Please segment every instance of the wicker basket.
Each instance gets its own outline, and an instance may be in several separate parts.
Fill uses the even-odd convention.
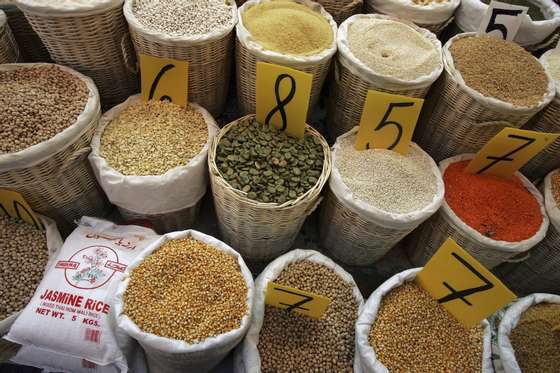
[[[206,35],[191,37],[173,37],[146,29],[135,17],[132,7],[135,0],[126,0],[124,8],[124,14],[129,25],[133,43],[137,53],[147,54],[152,56],[185,60],[189,62],[188,92],[188,102],[195,102],[205,108],[215,117],[221,115],[225,108],[228,95],[231,74],[233,55],[233,30],[237,20],[237,8],[233,4],[232,11],[232,21],[230,27]]]
[[[155,214],[151,215],[134,212],[121,207],[117,207],[122,217],[126,220],[148,220],[156,232],[160,234],[164,234],[170,232],[178,231],[193,227],[199,212],[202,201],[201,200],[194,205],[194,206],[176,211],[164,213],[165,214]]]
[[[102,108],[105,110],[123,101],[132,94],[138,91],[138,87],[135,57],[127,25],[122,11],[122,1],[116,0],[88,11],[74,10],[45,9],[37,6],[35,0],[19,0],[18,4],[35,31],[41,38],[56,63],[70,67],[92,78],[100,91]]]
[[[109,213],[110,205],[97,182],[87,159],[90,149],[90,143],[100,115],[98,91],[90,79],[68,68],[59,67],[79,77],[89,86],[90,97],[83,112],[78,118],[76,123],[54,137],[42,143],[16,153],[0,155],[0,189],[13,190],[21,194],[34,210],[55,220],[61,232],[68,233],[73,229],[75,220],[85,215],[94,216],[104,216]],[[2,70],[39,66],[42,64],[2,65]]]
[[[17,62],[19,58],[19,49],[17,45],[7,20],[6,14],[0,9],[0,64]]]
[[[225,242],[229,244],[241,253],[244,258],[255,261],[265,261],[273,259],[291,248],[307,216],[312,213],[321,201],[320,194],[331,173],[331,153],[327,143],[319,133],[311,127],[307,125],[306,132],[318,138],[322,144],[325,158],[322,174],[316,184],[308,191],[296,199],[280,205],[275,203],[264,203],[248,199],[244,193],[231,187],[222,177],[217,167],[215,158],[218,144],[223,136],[236,125],[253,119],[255,115],[248,115],[225,126],[215,137],[210,148],[208,159],[210,174],[210,178],[219,229]]]
[[[239,19],[236,27],[237,31],[235,56],[236,64],[237,97],[240,114],[245,115],[256,113],[256,74],[257,62],[263,61],[282,65],[302,71],[313,75],[310,100],[308,113],[311,114],[311,110],[318,102],[322,88],[330,68],[330,61],[336,50],[336,36],[337,26],[331,16],[318,4],[308,0],[294,0],[321,12],[331,25],[333,36],[333,42],[330,48],[315,56],[303,57],[290,56],[266,50],[252,40],[249,33],[243,24],[242,15],[244,11],[260,2],[269,0],[249,0],[239,10]]]
[[[439,77],[443,69],[443,63],[429,75],[423,76],[411,81],[407,81],[377,74],[356,58],[348,47],[347,36],[348,27],[357,20],[364,18],[370,18],[385,19],[404,23],[413,28],[432,42],[441,56],[441,44],[431,32],[422,29],[410,22],[389,16],[379,15],[356,15],[347,20],[340,26],[337,38],[338,53],[334,65],[334,81],[329,99],[328,112],[326,120],[327,130],[332,141],[360,124],[361,117],[368,90],[375,90],[407,96],[421,98],[425,97],[434,81]]]
[[[428,95],[413,139],[438,162],[451,156],[466,153],[475,153],[479,150],[493,137],[505,127],[512,127],[519,128],[526,124],[529,120],[533,116],[550,102],[554,96],[554,84],[550,78],[549,82],[548,91],[541,102],[531,107],[520,107],[492,98],[485,97],[465,84],[459,72],[454,68],[453,61],[449,48],[454,41],[464,37],[475,37],[474,34],[460,34],[449,40],[443,49],[444,71]]]
[[[317,2],[321,4],[329,14],[331,14],[336,23],[340,25],[344,21],[351,16],[355,14],[361,13],[363,8],[363,0],[342,0],[344,1],[336,0],[317,0]]]

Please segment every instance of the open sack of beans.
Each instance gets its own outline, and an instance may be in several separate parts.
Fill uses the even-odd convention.
[[[505,373],[557,373],[560,366],[560,330],[552,330],[560,324],[560,296],[551,294],[537,293],[520,299],[508,308],[499,324],[498,333],[498,351],[494,351],[499,355]]]
[[[527,257],[525,253],[544,239],[549,225],[549,219],[546,212],[541,194],[532,183],[519,172],[510,178],[491,175],[466,173],[465,169],[474,155],[466,154],[446,159],[439,164],[445,186],[445,197],[441,208],[415,232],[409,247],[409,259],[417,266],[424,265],[440,247],[448,237],[452,238],[482,264],[490,270],[503,262],[520,260]]]
[[[423,98],[440,75],[443,69],[441,43],[434,34],[405,20],[388,16],[375,14],[361,15],[351,17],[340,26],[337,36],[338,52],[335,63],[335,71],[326,122],[330,137],[334,139],[359,125],[368,90],[377,90],[412,97]]]
[[[251,324],[243,344],[236,349],[234,360],[234,373],[315,372],[351,372],[360,373],[361,369],[355,355],[354,325],[363,306],[363,298],[352,277],[333,261],[316,251],[296,249],[278,258],[268,265],[255,281],[255,299]],[[270,281],[301,290],[328,297],[331,301],[324,314],[318,319],[265,305],[266,290]]]
[[[236,27],[236,64],[237,96],[240,112],[244,115],[256,113],[256,72],[257,62],[261,61],[290,67],[313,75],[309,109],[313,108],[318,101],[323,84],[328,73],[331,59],[336,51],[336,38],[337,26],[330,14],[326,12],[322,6],[316,2],[308,0],[250,0],[239,8],[239,21]]]
[[[333,148],[333,165],[326,199],[322,206],[319,227],[322,246],[335,258],[348,265],[369,265],[378,260],[402,239],[438,210],[444,197],[444,187],[440,172],[434,161],[416,144],[411,143],[408,155],[382,149],[355,150],[358,127],[338,138]]]
[[[119,329],[139,342],[146,354],[149,371],[161,373],[206,372],[215,366],[242,340],[250,325],[254,294],[254,287],[252,275],[239,254],[221,241],[196,231],[188,230],[164,235],[144,252],[127,268],[125,276],[118,288],[116,310]]]
[[[127,361],[134,350],[134,343],[129,337],[116,331],[114,315],[115,294],[120,281],[129,265],[152,243],[159,237],[152,229],[132,225],[120,226],[104,220],[83,216],[78,226],[53,258],[53,264],[47,270],[32,299],[14,323],[5,339],[25,346],[29,345],[40,349],[83,359],[101,366],[115,365],[124,373],[128,367]]]
[[[483,320],[480,325],[467,329],[461,324],[424,290],[414,281],[421,268],[415,268],[398,273],[383,283],[368,299],[356,324],[356,352],[365,373],[412,372],[471,372],[492,373],[491,348],[491,331],[489,321]]]
[[[85,215],[105,216],[109,209],[109,205],[86,159],[91,149],[89,145],[100,116],[100,105],[98,91],[91,79],[66,67],[50,64],[9,64],[0,66],[0,130],[2,141],[0,147],[0,189],[12,190],[21,194],[34,211],[53,218],[63,234],[73,231],[75,220]]]
[[[320,193],[328,179],[331,171],[331,154],[329,146],[320,134],[310,126],[306,126],[304,139],[293,138],[272,126],[260,124],[254,118],[253,114],[232,122],[221,129],[214,139],[208,157],[211,184],[219,229],[224,240],[242,254],[245,259],[264,262],[273,259],[289,249],[294,242],[307,216],[313,212],[321,201]]]
[[[237,7],[234,1],[217,0],[195,1],[173,0],[158,1],[146,0],[126,0],[124,6],[124,14],[127,20],[136,52],[162,58],[170,58],[188,61],[188,101],[198,103],[217,117],[224,111],[228,94],[233,57],[234,28],[237,22]]]
[[[0,9],[0,64],[11,63],[17,62],[19,58],[19,49],[13,36],[12,31],[8,23],[7,17],[5,12]]]
[[[205,109],[196,104],[189,104],[186,109],[167,101],[143,101],[137,94],[105,113],[101,119],[91,145],[92,149],[89,159],[99,182],[111,202],[117,206],[124,217],[128,219],[149,219],[159,233],[189,228],[194,222],[207,187],[207,156],[209,145],[218,129],[216,122]]]
[[[520,128],[553,99],[555,92],[554,82],[536,58],[517,44],[496,38],[469,33],[454,36],[445,45],[443,49],[444,72],[426,99],[414,138],[416,142],[438,162],[448,157],[464,153],[476,153],[493,137],[505,127]]]

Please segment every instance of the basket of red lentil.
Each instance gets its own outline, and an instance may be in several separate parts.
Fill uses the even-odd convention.
[[[427,97],[414,138],[416,142],[438,162],[451,156],[466,153],[475,153],[502,129],[506,127],[520,128],[553,99],[555,92],[554,82],[536,58],[519,46],[511,42],[486,36],[477,36],[473,33],[457,35],[449,40],[443,48],[444,72]]]
[[[0,64],[11,63],[17,62],[19,58],[19,49],[13,36],[12,31],[8,23],[6,13],[0,9]]]
[[[464,154],[447,159],[439,163],[445,185],[445,198],[440,210],[421,226],[415,233],[409,244],[409,257],[414,265],[424,265],[439,248],[447,238],[451,237],[480,262],[490,269],[508,260],[518,260],[520,256],[526,256],[526,252],[544,239],[549,225],[549,219],[546,213],[542,195],[530,181],[518,172],[511,179],[490,175],[470,174],[464,171],[474,154]]]

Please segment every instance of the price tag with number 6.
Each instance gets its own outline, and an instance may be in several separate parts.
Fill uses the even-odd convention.
[[[141,74],[141,96],[144,101],[153,100],[169,101],[186,108],[188,100],[188,62],[179,60],[163,58],[140,54],[139,58]]]

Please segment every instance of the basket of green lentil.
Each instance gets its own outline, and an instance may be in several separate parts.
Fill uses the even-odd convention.
[[[0,9],[0,64],[11,63],[17,62],[19,58],[19,49],[17,45],[13,35],[10,27],[7,21],[7,17],[5,13]]]
[[[138,94],[103,114],[91,144],[92,150],[89,159],[97,179],[111,202],[118,207],[121,214],[127,219],[149,219],[157,232],[162,233],[190,228],[194,224],[202,198],[206,192],[208,179],[207,166],[207,156],[209,145],[218,128],[212,116],[203,108],[196,104],[190,104],[186,109],[167,101],[142,101]]]
[[[367,301],[356,325],[356,351],[364,373],[413,372],[473,372],[490,373],[494,372],[491,359],[491,327],[487,320],[482,321],[480,325],[467,329],[461,324],[414,281],[421,268],[414,268],[399,273],[390,278],[374,291]]]
[[[188,90],[188,101],[198,103],[215,116],[219,116],[224,111],[227,99],[233,59],[233,30],[237,22],[237,9],[235,2],[220,0],[192,1],[168,0],[155,2],[150,0],[125,0],[124,13],[127,20],[136,52],[153,56],[189,61]]]
[[[439,77],[443,69],[441,43],[434,34],[407,21],[384,15],[370,14],[352,16],[340,26],[337,36],[338,53],[334,65],[335,70],[326,122],[329,134],[333,140],[360,124],[361,117],[368,90],[377,90],[406,96],[422,98],[427,94],[431,86]]]
[[[549,225],[549,220],[544,205],[542,195],[530,181],[517,171],[511,179],[490,175],[466,173],[465,169],[474,154],[464,154],[447,159],[439,163],[445,186],[445,196],[441,209],[416,230],[409,246],[409,258],[414,265],[424,265],[439,248],[448,237],[452,238],[486,267],[491,269],[504,262],[518,260],[522,257],[526,257],[526,252],[544,239]]]
[[[410,144],[409,154],[403,155],[389,150],[373,149],[358,151],[354,148],[358,127],[338,138],[333,148],[333,165],[326,199],[322,205],[319,225],[321,245],[331,256],[348,265],[370,265],[378,260],[402,239],[437,211],[441,206],[444,195],[444,187],[440,172],[434,161],[414,143]]]
[[[555,93],[554,82],[536,58],[515,43],[486,36],[477,36],[473,33],[456,35],[447,42],[443,49],[444,72],[427,96],[414,136],[415,141],[438,162],[451,156],[464,153],[476,153],[493,137],[505,127],[521,128],[533,116],[551,102]]]
[[[560,296],[551,294],[537,293],[520,299],[510,306],[505,313],[499,325],[498,332],[498,351],[494,351],[499,355],[505,373],[557,373],[560,365],[560,331],[553,329],[560,324]]]
[[[90,149],[90,143],[100,115],[100,108],[98,92],[91,79],[66,67],[50,64],[6,64],[0,66],[0,129],[2,140],[0,147],[0,189],[12,190],[22,194],[33,210],[54,219],[63,234],[73,230],[75,220],[84,215],[103,216],[109,212],[110,206],[96,180],[87,159]]]
[[[331,14],[336,23],[339,25],[351,16],[362,12],[363,4],[363,0],[318,0],[317,2],[321,4],[329,14]]]
[[[308,372],[362,372],[355,353],[354,325],[363,307],[363,298],[352,276],[330,259],[317,251],[296,249],[278,258],[268,265],[255,281],[255,298],[252,319],[247,335],[241,345],[236,349],[234,357],[234,373]],[[270,281],[328,297],[331,301],[321,319],[316,319],[266,305],[265,300],[268,285]]]
[[[225,242],[235,248],[247,259],[258,261],[265,261],[273,259],[289,249],[294,242],[307,216],[313,212],[321,201],[320,194],[331,173],[331,153],[328,145],[321,135],[311,127],[307,125],[304,139],[297,139],[287,136],[283,131],[256,122],[253,115],[248,115],[233,122],[221,129],[212,142],[208,158],[211,184],[217,217],[218,227]]]
[[[296,69],[313,75],[309,108],[313,108],[319,99],[322,87],[328,73],[331,59],[336,51],[336,38],[337,26],[331,15],[327,13],[321,5],[313,1],[307,0],[250,0],[239,8],[239,21],[236,27],[236,66],[237,96],[239,109],[242,115],[256,113],[256,66],[259,61],[277,64]]]
[[[149,371],[161,373],[205,372],[212,369],[243,339],[250,325],[254,296],[254,287],[252,275],[239,254],[221,241],[196,231],[190,230],[165,234],[139,256],[126,270],[125,277],[117,289],[115,310],[117,317],[118,328],[139,342],[146,354]]]

